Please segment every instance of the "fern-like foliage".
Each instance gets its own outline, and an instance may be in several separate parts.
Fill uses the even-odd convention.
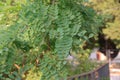
[[[6,78],[13,79],[24,79],[30,75],[26,73],[34,66],[35,69],[35,66],[37,71],[39,69],[42,74],[42,79],[40,80],[59,80],[63,78],[66,79],[67,75],[67,69],[64,67],[66,63],[65,57],[69,55],[70,50],[79,49],[80,49],[79,45],[83,44],[82,42],[86,41],[90,38],[94,36],[98,31],[99,25],[97,24],[102,24],[98,21],[98,17],[93,9],[89,7],[84,5],[83,1],[79,0],[35,0],[33,1],[26,2],[28,3],[22,7],[22,9],[19,14],[19,18],[16,22],[14,26],[9,27],[8,31],[4,33],[1,32],[0,37],[6,36],[5,37],[1,39],[0,43],[2,44],[1,48],[2,52],[1,51],[0,56],[1,58],[4,53],[4,59],[2,63],[2,64],[6,64],[7,68],[3,66],[2,67],[4,68],[0,68],[1,69],[5,68],[8,72],[12,72],[12,74],[7,73],[9,74],[3,73],[5,74],[0,74],[3,77],[0,79],[4,79],[7,77],[4,75],[11,75]],[[8,50],[3,53],[3,50],[6,46]],[[32,65],[29,68],[28,65]],[[6,63],[11,63],[10,65]],[[15,58],[18,57],[19,55],[19,58]],[[18,70],[15,69],[17,68]]]

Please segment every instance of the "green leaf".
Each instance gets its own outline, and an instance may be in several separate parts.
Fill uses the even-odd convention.
[[[91,33],[89,36],[89,38],[91,38],[95,35]]]
[[[58,38],[55,44],[55,53],[56,51],[59,55],[64,54],[69,54],[69,52],[72,46],[72,38],[68,36],[64,36],[63,38],[59,39]]]
[[[84,30],[80,32],[79,31],[78,36],[83,37],[87,32],[88,31]]]

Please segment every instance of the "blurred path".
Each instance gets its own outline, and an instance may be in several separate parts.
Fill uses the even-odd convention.
[[[120,80],[120,51],[118,55],[112,62],[111,60],[110,71],[110,80]]]

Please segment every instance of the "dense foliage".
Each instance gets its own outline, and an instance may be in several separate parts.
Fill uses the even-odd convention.
[[[119,36],[120,32],[120,29],[119,31],[120,27],[120,14],[119,16],[120,12],[120,0],[90,0],[95,4],[93,4],[95,9],[100,13],[98,14],[103,14],[105,18],[106,24],[105,26],[107,27],[103,29],[103,32],[107,37],[108,38],[112,39],[116,44],[119,49],[120,47],[120,34]]]
[[[59,80],[62,78],[66,78],[68,72],[65,66],[66,64],[66,58],[69,54],[70,51],[75,51],[76,53],[80,53],[80,49],[83,44],[85,41],[89,41],[89,38],[93,37],[99,31],[99,27],[102,25],[101,17],[95,14],[97,13],[88,5],[87,6],[88,3],[81,0],[46,0],[29,0],[26,4],[22,6],[22,10],[19,12],[18,19],[14,21],[16,22],[13,24],[5,30],[1,30],[0,33],[0,63],[0,79],[3,80],[30,80],[30,78],[33,80]]]
[[[20,5],[24,3],[25,5],[25,0],[0,0],[0,29],[6,29],[6,27],[11,26],[9,25],[13,24],[14,20],[15,22],[16,20],[18,16],[17,15],[19,10],[20,12],[21,7],[22,6]]]

